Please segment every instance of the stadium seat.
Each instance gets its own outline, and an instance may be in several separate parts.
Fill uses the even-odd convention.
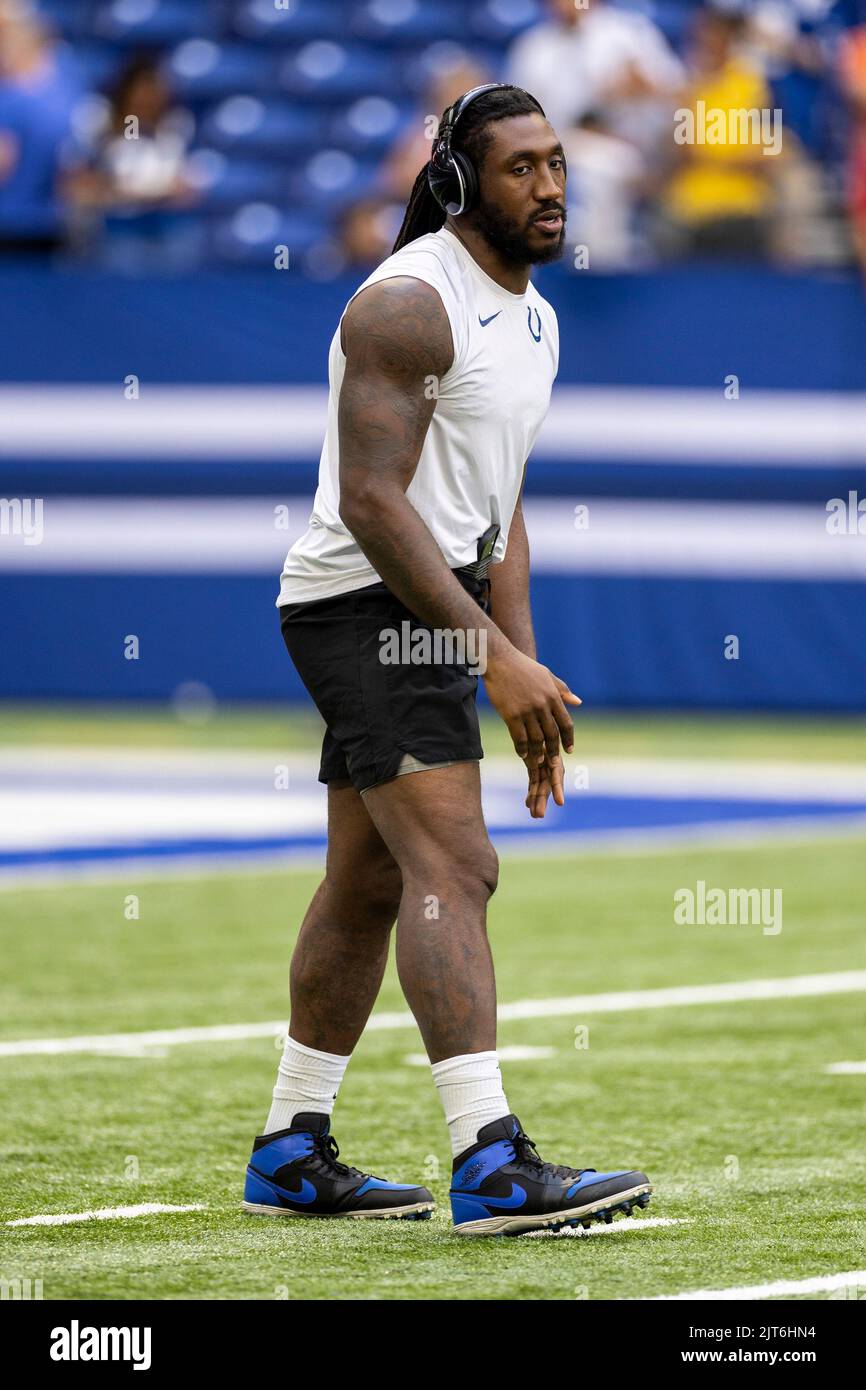
[[[468,18],[470,33],[488,43],[507,44],[527,28],[545,18],[545,6],[537,0],[485,0],[485,3],[474,5]]]
[[[322,242],[327,233],[327,227],[320,218],[308,214],[287,213],[271,203],[244,204],[231,217],[217,220],[211,229],[209,250],[213,258],[230,264],[273,268],[278,247],[288,247],[290,270],[297,268],[295,262]]]
[[[111,83],[126,63],[126,55],[123,49],[108,44],[89,41],[76,41],[74,45],[63,45],[65,55],[78,72],[82,83],[85,89],[104,91]]]
[[[55,34],[71,39],[84,38],[92,32],[92,0],[39,0],[38,12]]]
[[[103,229],[102,262],[114,271],[135,274],[168,269],[179,271],[190,269],[200,263],[207,249],[202,216],[194,210],[157,210],[129,215],[110,213],[106,215]]]
[[[427,42],[451,38],[458,39],[464,35],[467,16],[467,6],[454,3],[424,3],[420,0],[364,0],[364,3],[354,5],[350,13],[348,28],[352,36],[377,44],[403,44]]]
[[[193,38],[182,43],[170,53],[166,71],[175,92],[181,99],[194,101],[215,100],[243,91],[267,92],[273,85],[274,71],[272,55],[254,46],[241,43],[221,43],[204,38]]]
[[[420,50],[395,51],[395,61],[400,65],[407,91],[416,94],[425,90],[432,79],[458,64],[464,63],[469,59],[477,65],[487,80],[497,80],[504,66],[504,49],[478,43],[458,44],[450,40],[432,44]]]
[[[315,111],[307,110],[286,101],[261,99],[257,96],[239,94],[230,97],[206,113],[200,124],[200,139],[206,145],[230,153],[278,158],[293,156],[300,150],[308,151],[317,147],[322,141],[322,116]]]
[[[355,153],[370,156],[374,154],[383,155],[390,146],[414,109],[407,104],[400,105],[382,96],[370,95],[359,98],[350,106],[339,111],[333,119],[328,130],[328,143],[345,148]]]
[[[220,151],[203,148],[194,151],[189,160],[189,177],[198,194],[201,209],[212,210],[232,207],[251,202],[279,202],[284,199],[286,186],[286,173],[280,166],[272,162],[230,158]]]
[[[176,43],[186,38],[205,37],[218,32],[218,11],[204,0],[108,0],[96,7],[93,20],[94,33],[111,41],[134,45],[158,45]]]
[[[280,64],[279,78],[282,88],[293,97],[328,103],[343,102],[369,93],[386,92],[393,96],[395,89],[402,87],[399,70],[381,51],[359,47],[352,47],[328,41],[314,41]]]
[[[346,26],[345,7],[341,0],[286,0],[287,8],[277,9],[273,0],[242,0],[233,13],[232,28],[242,38],[290,43],[305,42],[317,39],[340,39],[345,36]]]
[[[376,171],[376,163],[359,161],[346,151],[333,148],[318,150],[309,158],[301,169],[289,174],[289,189],[291,200],[297,207],[314,208],[333,214],[370,193],[373,187]]]

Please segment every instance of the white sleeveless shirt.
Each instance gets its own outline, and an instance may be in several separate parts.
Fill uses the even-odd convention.
[[[437,542],[450,569],[477,561],[477,540],[495,521],[501,528],[492,563],[502,562],[526,461],[548,409],[559,356],[558,324],[554,310],[530,282],[522,295],[512,294],[487,275],[452,231],[445,227],[415,240],[385,260],[354,293],[388,278],[407,275],[432,285],[439,293],[450,323],[454,349],[454,362],[439,384],[437,402],[407,496]],[[339,517],[339,466],[338,405],[345,364],[338,325],[330,346],[328,419],[316,493],[307,531],[292,545],[283,568],[278,606],[330,597],[376,583],[381,579]]]

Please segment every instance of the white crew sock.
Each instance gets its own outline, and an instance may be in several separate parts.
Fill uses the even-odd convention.
[[[504,1094],[497,1051],[484,1051],[445,1059],[432,1065],[432,1074],[443,1105],[454,1157],[477,1142],[477,1133],[484,1125],[511,1113]]]
[[[295,1115],[301,1112],[332,1113],[337,1093],[350,1058],[319,1051],[298,1043],[288,1035],[279,1065],[277,1080],[272,1093],[273,1101],[263,1134],[268,1134],[290,1127]]]

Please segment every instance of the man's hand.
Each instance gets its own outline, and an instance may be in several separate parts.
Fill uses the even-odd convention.
[[[580,706],[582,702],[565,683],[547,668],[512,647],[501,656],[489,660],[484,680],[489,699],[509,730],[516,751],[528,768],[529,786],[526,802],[533,816],[543,816],[548,797],[552,794],[556,804],[564,804],[560,740],[567,753],[573,750],[573,726],[565,704]]]
[[[563,787],[563,766],[561,758],[550,760],[545,756],[545,761],[537,766],[535,783],[530,768],[530,786],[525,799],[525,804],[529,810],[532,818],[544,818],[548,799],[552,795],[556,805],[564,805],[565,798]]]

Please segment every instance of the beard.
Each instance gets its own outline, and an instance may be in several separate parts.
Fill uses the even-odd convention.
[[[531,224],[523,226],[503,214],[497,206],[481,199],[476,208],[475,225],[492,247],[505,259],[519,265],[550,263],[560,258],[564,252],[566,223],[565,210],[563,206],[563,226],[559,237],[546,245],[534,246],[528,240]]]

